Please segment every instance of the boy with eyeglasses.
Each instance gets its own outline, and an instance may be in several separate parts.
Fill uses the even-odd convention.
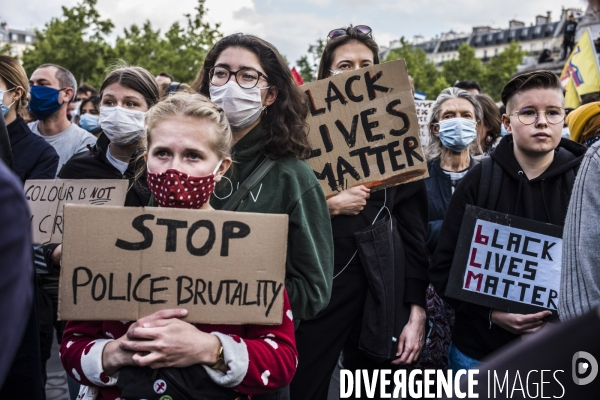
[[[586,148],[561,136],[565,116],[563,91],[558,76],[550,71],[536,71],[514,76],[502,90],[502,100],[507,112],[502,117],[502,122],[508,133],[491,154],[492,161],[503,171],[489,186],[499,185],[499,196],[486,204],[495,211],[563,227],[575,178]],[[543,319],[551,315],[550,310],[527,315],[510,313],[448,298],[444,298],[456,309],[456,319],[449,354],[449,366],[452,370],[476,368],[481,359],[522,335],[537,332],[544,324]],[[477,205],[483,166],[479,164],[466,175],[451,199],[442,228],[439,242],[429,272],[430,280],[438,293],[445,293],[466,205]]]

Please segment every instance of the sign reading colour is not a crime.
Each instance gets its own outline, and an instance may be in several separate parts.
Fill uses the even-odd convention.
[[[129,182],[123,179],[117,180],[108,179],[100,180],[57,180],[28,180],[25,184],[25,194],[31,213],[30,223],[33,235],[33,242],[38,244],[61,243],[63,228],[63,204],[111,205],[124,205]]]
[[[136,320],[161,309],[184,308],[188,310],[186,321],[196,323],[227,324],[280,324],[282,320],[288,219],[287,215],[244,213],[238,212],[101,206],[95,207],[67,204],[64,208],[63,254],[59,290],[58,316],[62,320]]]
[[[427,168],[419,137],[419,126],[413,97],[404,60],[398,60],[336,75],[329,78],[307,84],[301,87],[308,98],[310,113],[307,121],[310,127],[309,138],[312,150],[311,157],[308,161],[322,185],[326,197],[330,197],[345,189],[361,184],[376,190],[427,177]]]
[[[451,297],[508,312],[531,313],[546,309],[556,312],[560,285],[562,246],[562,228],[557,226],[499,213],[472,206],[467,206],[461,229],[460,237],[453,262],[451,274],[446,294]]]

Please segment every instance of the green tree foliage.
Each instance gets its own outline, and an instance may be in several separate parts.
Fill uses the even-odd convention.
[[[428,99],[435,99],[441,90],[449,86],[442,73],[437,70],[433,62],[427,59],[427,56],[424,50],[414,47],[406,42],[404,38],[400,38],[401,46],[391,51],[384,61],[386,62],[401,59],[406,61],[408,72],[414,80],[415,90],[426,93]]]
[[[198,0],[194,15],[186,14],[187,23],[183,26],[176,21],[165,34],[163,38],[159,30],[154,30],[148,20],[141,28],[135,25],[125,31],[124,37],[119,37],[115,49],[117,57],[124,60],[128,63],[142,66],[154,74],[166,71],[175,77],[177,81],[192,83],[203,63],[208,50],[223,36],[219,30],[220,24],[218,23],[213,26],[204,20],[207,10],[205,6],[206,0]]]
[[[489,95],[496,101],[501,101],[501,92],[504,86],[510,79],[513,74],[517,71],[517,67],[522,61],[523,57],[527,52],[520,50],[518,42],[513,42],[497,56],[493,57],[486,66],[483,82],[481,83],[482,89],[485,93]]]
[[[475,81],[481,84],[485,73],[484,71],[484,67],[481,61],[475,57],[475,50],[465,42],[458,49],[459,57],[456,59],[450,60],[443,63],[443,74],[447,82],[452,85],[458,80],[470,80]]]
[[[308,51],[308,55],[303,56],[295,62],[300,71],[298,71],[305,83],[311,82],[316,80],[318,71],[319,62],[325,46],[325,43],[322,39],[318,39],[316,43],[309,46]]]
[[[198,0],[194,14],[186,14],[186,23],[182,24],[176,22],[162,35],[159,29],[154,29],[149,21],[140,26],[135,24],[125,29],[123,35],[118,37],[113,48],[107,43],[106,38],[115,26],[110,20],[102,20],[96,8],[97,0],[83,0],[72,8],[63,7],[63,17],[54,18],[41,30],[36,32],[36,41],[33,48],[24,52],[23,59],[25,70],[30,74],[41,64],[54,63],[69,69],[80,83],[85,81],[97,87],[101,85],[105,73],[108,67],[121,59],[130,64],[144,67],[154,74],[165,71],[173,75],[178,81],[191,83],[197,74],[209,49],[222,35],[219,31],[220,24],[212,25],[204,21],[206,13],[205,0]]]
[[[104,71],[113,55],[111,47],[106,41],[106,36],[110,33],[114,26],[111,21],[102,19],[96,8],[97,0],[83,0],[73,8],[62,7],[63,16],[59,18],[52,18],[41,31],[36,30],[36,41],[33,49],[26,50],[23,55],[23,65],[29,76],[40,64],[51,63],[63,66],[73,73],[78,82],[86,81],[95,86],[100,85]]]

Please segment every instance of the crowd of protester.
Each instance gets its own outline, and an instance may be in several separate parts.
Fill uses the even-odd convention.
[[[326,199],[319,181],[305,160],[311,155],[307,126],[308,104],[280,52],[271,44],[253,35],[235,34],[222,38],[208,52],[194,82],[180,83],[165,71],[155,76],[141,66],[118,65],[108,71],[100,89],[78,82],[70,71],[56,64],[42,64],[28,76],[17,60],[0,55],[0,94],[4,127],[0,124],[0,134],[8,137],[0,166],[0,208],[5,218],[0,230],[1,299],[0,304],[0,398],[43,399],[47,365],[54,339],[60,344],[59,357],[69,377],[69,388],[72,399],[121,399],[118,375],[136,374],[144,368],[172,367],[207,383],[196,395],[215,393],[226,398],[325,400],[336,365],[353,370],[436,368],[457,370],[476,368],[486,357],[526,334],[534,336],[548,325],[549,310],[530,314],[508,313],[445,296],[467,204],[564,228],[559,313],[562,320],[582,316],[600,305],[600,257],[594,246],[600,236],[598,218],[600,207],[600,101],[583,105],[566,115],[563,89],[556,74],[542,70],[513,76],[500,93],[483,93],[475,81],[462,81],[440,92],[432,107],[425,153],[429,177],[375,192],[360,184]],[[126,179],[129,183],[125,207],[166,207],[289,215],[283,320],[277,326],[243,325],[216,326],[183,322],[186,310],[163,310],[135,321],[58,321],[58,283],[63,250],[61,242],[42,246],[31,243],[29,215],[22,189],[26,179]],[[361,25],[331,30],[320,60],[317,80],[380,63],[379,49],[368,26]],[[259,169],[264,171],[260,195],[232,207],[228,197]],[[169,199],[164,193],[193,186],[198,177],[215,183],[204,188],[204,200]],[[480,202],[484,169],[492,168],[496,197]],[[378,308],[374,291],[387,292],[387,284],[395,288],[385,300],[395,308],[392,316]],[[387,269],[397,271],[392,282],[372,275]],[[163,179],[167,173],[180,176],[172,182]],[[384,332],[393,326],[393,344]],[[381,248],[384,235],[393,245]],[[489,95],[501,96],[501,106]],[[561,136],[566,125],[570,138]]]

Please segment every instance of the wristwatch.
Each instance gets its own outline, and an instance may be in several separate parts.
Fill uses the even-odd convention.
[[[218,352],[217,359],[216,363],[215,364],[211,366],[211,368],[216,370],[220,369],[224,364],[225,366],[225,361],[223,353],[223,346],[221,345]]]

